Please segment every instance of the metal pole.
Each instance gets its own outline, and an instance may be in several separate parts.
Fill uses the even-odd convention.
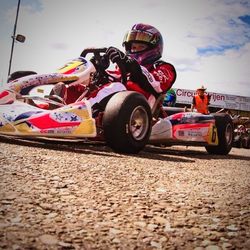
[[[16,30],[18,18],[20,4],[20,0],[18,0],[18,2],[16,16],[14,27],[12,38],[12,44],[10,58],[9,64],[8,77],[9,77],[11,70],[12,57],[13,55],[14,45],[16,37]]]

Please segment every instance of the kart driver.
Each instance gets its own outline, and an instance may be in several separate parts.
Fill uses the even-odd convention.
[[[152,109],[157,99],[162,93],[166,93],[172,86],[176,78],[176,72],[174,66],[171,64],[160,60],[163,52],[163,39],[161,33],[154,27],[150,25],[140,23],[134,25],[126,34],[122,45],[125,47],[125,53],[114,47],[109,47],[106,52],[106,55],[111,62],[116,63],[122,63],[125,67],[126,71],[128,74],[128,80],[125,87],[120,81],[114,81],[106,84],[95,91],[88,97],[92,107],[94,116],[94,111],[107,103],[107,99],[114,93],[126,90],[131,90],[136,91],[144,95],[148,101]],[[66,88],[59,85],[54,87],[53,93],[62,96],[66,104],[76,101],[84,90],[86,86],[80,85],[74,85],[74,83],[67,88]],[[119,70],[107,72],[117,79],[121,78],[121,74]]]

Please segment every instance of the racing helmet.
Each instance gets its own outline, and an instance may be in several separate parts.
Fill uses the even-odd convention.
[[[172,88],[168,90],[163,101],[163,106],[171,107],[175,106],[177,97],[176,96],[176,91],[175,93],[174,88],[173,90]]]
[[[127,32],[125,36],[122,44],[125,48],[126,54],[137,61],[139,64],[144,65],[152,64],[153,63],[162,57],[163,49],[163,39],[161,34],[156,28],[152,26],[147,24],[146,24],[141,23],[133,25],[133,26],[131,30]],[[131,52],[131,47],[133,42],[142,43],[146,44],[147,48],[141,51],[135,52]]]

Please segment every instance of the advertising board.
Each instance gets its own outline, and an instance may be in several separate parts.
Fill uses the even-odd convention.
[[[211,97],[210,102],[210,106],[212,107],[229,109],[246,111],[250,111],[250,97],[239,96],[233,95],[223,94],[212,92],[205,92],[208,93]],[[177,103],[182,104],[186,104],[191,105],[193,96],[195,95],[196,91],[194,90],[176,88],[172,88],[175,90],[177,98]]]

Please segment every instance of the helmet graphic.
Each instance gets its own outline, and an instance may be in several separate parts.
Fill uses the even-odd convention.
[[[176,94],[175,92],[172,88],[168,90],[165,97],[163,102],[163,106],[166,106],[171,107],[175,106],[177,97],[176,98]]]
[[[122,45],[125,46],[126,54],[130,56],[132,58],[138,61],[139,64],[144,65],[151,64],[162,57],[163,49],[163,39],[160,32],[154,27],[150,25],[140,23],[133,25],[133,26],[131,30],[127,32],[124,38],[123,43]],[[131,52],[131,47],[133,42],[139,43],[143,43],[147,45],[147,47],[145,50],[136,52]]]

